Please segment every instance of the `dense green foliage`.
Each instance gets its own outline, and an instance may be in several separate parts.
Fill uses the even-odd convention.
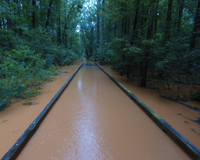
[[[150,79],[157,82],[161,83],[165,90],[177,88],[177,97],[179,98],[180,88],[186,85],[190,85],[199,84],[200,68],[200,0],[195,0],[191,1],[187,0],[33,0],[29,1],[21,0],[2,0],[0,3],[0,78],[0,108],[2,109],[14,98],[24,98],[39,94],[37,87],[43,80],[48,80],[53,73],[53,67],[59,65],[68,65],[81,56],[85,56],[87,59],[99,61],[100,64],[111,64],[122,75],[126,75],[128,79],[139,78],[141,86],[145,87]],[[195,93],[191,91],[195,98],[200,99],[200,92]]]
[[[118,1],[114,0],[97,0],[94,6],[88,7],[87,16],[81,25],[83,30],[82,35],[85,39],[85,51],[88,58],[91,57],[98,57],[100,64],[107,63],[112,64],[113,67],[118,70],[121,75],[126,75],[128,79],[135,77],[139,77],[141,86],[145,87],[149,79],[158,81],[163,84],[166,90],[172,89],[172,85],[178,85],[177,92],[183,86],[188,85],[199,84],[200,68],[200,0],[127,0],[122,0]],[[200,92],[196,93],[196,97],[200,99]],[[104,35],[102,38],[99,34]],[[92,50],[92,45],[95,49]],[[179,99],[179,92],[177,96]]]
[[[12,99],[31,97],[41,93],[38,87],[44,81],[48,81],[52,79],[51,76],[56,74],[54,68],[59,65],[68,65],[81,56],[81,52],[79,49],[81,44],[80,35],[76,30],[77,24],[80,18],[81,10],[83,3],[81,0],[71,0],[67,1],[61,0],[34,0],[28,1],[20,0],[4,0],[0,2],[0,111],[7,107],[9,103]]]

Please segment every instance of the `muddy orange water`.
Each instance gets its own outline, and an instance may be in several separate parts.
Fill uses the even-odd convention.
[[[104,69],[116,79],[127,88],[141,100],[146,104],[160,116],[179,132],[197,147],[200,149],[200,127],[197,123],[190,120],[188,118],[195,120],[199,117],[200,117],[200,112],[194,110],[182,105],[172,101],[162,98],[157,90],[142,88],[133,84],[131,83],[133,82],[127,81],[127,80],[125,76],[121,76],[116,72],[112,70],[109,66],[102,66]],[[186,104],[199,108],[200,108],[200,102],[196,101],[188,101],[190,102],[186,102]]]
[[[36,97],[32,98],[31,99],[31,103],[32,101],[34,105],[22,105],[27,101],[23,100],[17,101],[12,102],[11,107],[5,109],[7,110],[0,112],[0,159],[7,152],[26,129],[34,120],[59,90],[70,77],[73,73],[79,66],[82,62],[81,61],[77,61],[74,65],[64,67],[60,67],[59,66],[58,71],[66,71],[69,73],[64,73],[60,75],[55,77],[53,82],[49,82],[45,84],[44,85],[41,90],[42,94]]]
[[[148,159],[157,160],[167,160],[171,159],[176,160],[190,159],[162,130],[158,128],[146,114],[118,87],[96,66],[90,67],[84,66],[86,67],[82,67],[44,120],[37,131],[27,144],[17,159],[21,160],[34,159],[61,159],[74,160],[113,159],[144,160]]]

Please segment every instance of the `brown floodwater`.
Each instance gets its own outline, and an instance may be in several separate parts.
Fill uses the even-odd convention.
[[[87,66],[83,66],[79,71],[62,95],[56,103],[42,123],[37,131],[29,141],[18,157],[19,160],[36,159],[59,159],[76,160],[111,159],[144,160],[148,159],[157,160],[167,160],[171,159],[176,160],[191,159],[188,155],[173,142],[139,107],[96,66],[91,67]]]
[[[102,66],[104,69],[116,79],[127,88],[141,100],[146,104],[160,116],[185,137],[192,143],[197,147],[200,149],[200,125],[198,125],[198,123],[190,120],[197,120],[200,116],[200,112],[197,111],[186,107],[186,106],[177,103],[164,98],[160,97],[160,93],[162,95],[161,91],[150,89],[143,88],[136,85],[126,79],[126,76],[121,76],[116,72],[112,70],[109,66]],[[197,108],[200,108],[200,102],[196,101],[190,101],[182,103],[193,106]]]
[[[81,61],[77,61],[74,65],[64,67],[60,67],[56,70],[58,71],[67,72],[55,77],[53,81],[54,82],[48,82],[44,84],[40,90],[42,91],[42,94],[36,97],[35,97],[30,98],[30,101],[34,104],[32,105],[23,105],[23,103],[26,103],[26,100],[15,100],[12,102],[10,107],[5,109],[5,111],[0,112],[0,158],[9,150],[28,127],[49,102],[59,90],[70,77],[79,66],[82,62]]]

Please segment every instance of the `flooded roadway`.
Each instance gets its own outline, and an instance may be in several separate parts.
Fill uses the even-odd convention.
[[[157,160],[171,159],[176,160],[190,159],[162,130],[158,128],[146,114],[115,84],[96,66],[92,67],[83,66],[79,71],[42,123],[39,128],[18,157],[18,159],[59,159],[76,160],[111,159],[144,160],[148,159]]]

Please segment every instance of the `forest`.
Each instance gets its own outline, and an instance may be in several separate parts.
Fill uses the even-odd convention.
[[[2,0],[0,3],[0,104],[0,111],[7,107],[12,99],[25,98],[35,96],[41,93],[40,86],[44,81],[52,81],[52,77],[57,74],[54,69],[58,66],[70,65],[73,61],[85,56],[88,60],[97,61],[102,65],[107,64],[111,65],[120,75],[124,75],[133,82],[136,77],[142,87],[147,87],[148,81],[154,81],[166,90],[176,90],[177,94],[177,99],[181,98],[180,95],[181,88],[189,86],[195,86],[195,90],[190,89],[190,95],[194,99],[200,99],[199,83],[200,71],[200,0],[33,0],[29,1],[21,0]]]

